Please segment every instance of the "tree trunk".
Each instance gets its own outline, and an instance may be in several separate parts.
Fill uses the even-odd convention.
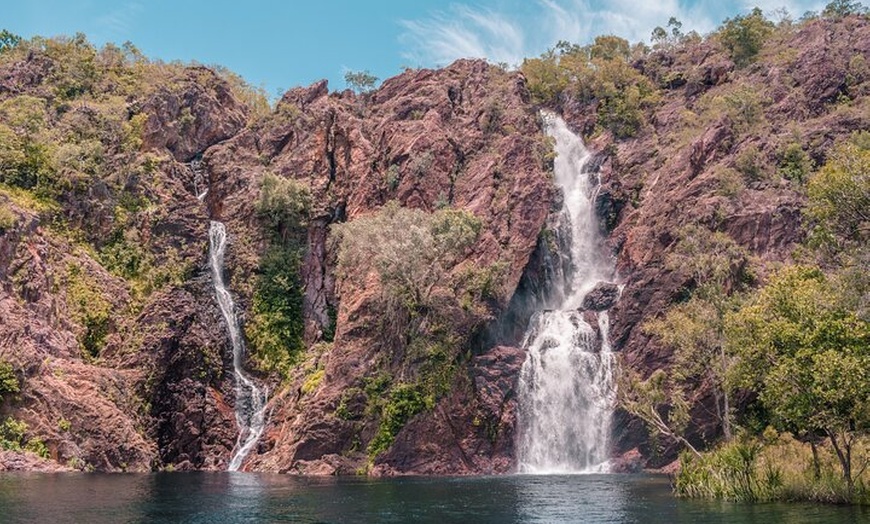
[[[723,398],[723,404],[721,418],[723,432],[724,438],[728,441],[732,440],[732,435],[730,417],[730,404],[727,390],[724,386],[721,393]],[[720,352],[721,378],[724,382],[724,377],[727,370],[727,360],[724,347],[724,344],[720,344]]]
[[[833,431],[827,430],[828,435],[831,441],[841,465],[843,473],[843,477],[847,485],[848,493],[850,497],[853,491],[854,483],[851,470],[851,443],[847,436],[843,436],[842,442],[839,442],[837,434]]]
[[[821,476],[818,449],[816,442],[810,438],[809,444],[810,443],[813,459],[813,477],[815,480],[819,480]]]

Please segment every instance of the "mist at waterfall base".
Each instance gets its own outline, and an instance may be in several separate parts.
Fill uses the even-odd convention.
[[[4,524],[39,523],[239,523],[270,522],[316,523],[497,523],[501,524],[570,522],[671,524],[678,523],[755,523],[787,522],[791,524],[870,522],[870,508],[797,504],[746,504],[673,498],[666,476],[623,475],[517,476],[450,478],[398,478],[332,477],[310,478],[287,475],[226,472],[218,473],[192,472],[186,473],[118,474],[26,474],[0,474],[0,519]]]
[[[237,471],[250,451],[255,447],[264,430],[267,395],[265,389],[261,389],[243,370],[245,347],[233,299],[225,284],[223,275],[224,267],[224,258],[227,242],[226,228],[222,222],[211,221],[209,230],[210,250],[210,263],[216,299],[226,325],[233,352],[233,364],[235,383],[236,420],[239,427],[239,435],[228,467],[228,471]]]
[[[570,131],[564,121],[555,114],[542,112],[545,130],[555,141],[555,180],[563,195],[563,203],[554,232],[561,257],[553,263],[549,294],[543,301],[543,309],[533,315],[523,343],[527,356],[519,380],[518,472],[539,474],[606,472],[608,468],[610,431],[615,394],[613,379],[614,359],[608,338],[609,322],[607,311],[580,311],[584,297],[600,283],[614,280],[613,262],[607,257],[593,203],[600,183],[586,168],[591,157],[579,137]]]

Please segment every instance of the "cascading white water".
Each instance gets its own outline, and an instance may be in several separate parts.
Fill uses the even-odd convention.
[[[610,427],[615,396],[613,377],[614,360],[608,338],[609,319],[605,310],[597,313],[579,311],[585,296],[600,282],[613,280],[613,263],[606,257],[593,207],[600,181],[585,169],[590,157],[580,138],[570,131],[562,119],[553,113],[542,113],[546,133],[555,139],[555,177],[565,196],[560,218],[563,246],[571,254],[568,268],[557,275],[550,303],[533,317],[523,343],[528,355],[522,369],[519,385],[519,423],[518,468],[521,473],[586,473],[607,471]],[[597,314],[597,332],[586,319]]]
[[[225,285],[223,276],[225,251],[227,236],[224,224],[217,221],[211,221],[209,230],[210,250],[210,263],[212,270],[215,293],[222,314],[227,325],[233,352],[233,364],[236,383],[236,417],[239,428],[239,434],[229,466],[229,471],[237,471],[248,454],[257,443],[264,430],[267,393],[265,389],[260,389],[243,370],[243,361],[245,349],[233,299]]]

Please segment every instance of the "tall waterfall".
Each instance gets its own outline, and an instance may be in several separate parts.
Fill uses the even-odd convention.
[[[606,472],[608,467],[610,427],[615,396],[613,373],[614,360],[608,338],[609,319],[606,312],[580,312],[584,297],[599,283],[611,281],[614,275],[612,262],[606,257],[594,210],[594,201],[601,181],[586,169],[590,156],[579,137],[572,133],[561,118],[551,113],[542,113],[546,133],[555,139],[555,179],[565,196],[556,234],[563,248],[569,255],[562,271],[558,272],[546,308],[533,316],[523,342],[528,355],[522,369],[519,385],[519,429],[518,470],[523,473],[579,473]]]
[[[211,221],[209,230],[210,250],[210,263],[212,270],[215,293],[222,314],[227,325],[233,351],[233,364],[236,383],[236,418],[240,430],[228,470],[237,471],[248,454],[257,443],[263,432],[265,423],[265,411],[267,396],[265,389],[260,389],[243,370],[243,363],[245,348],[232,296],[226,287],[223,276],[225,251],[227,236],[224,224],[217,221]]]

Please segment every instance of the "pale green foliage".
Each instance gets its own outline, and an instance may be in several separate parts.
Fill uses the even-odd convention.
[[[760,438],[746,437],[723,445],[706,453],[701,458],[685,455],[681,457],[681,468],[674,481],[674,489],[677,496],[713,498],[741,501],[812,501],[824,503],[846,503],[867,504],[869,492],[859,481],[867,481],[867,471],[863,476],[857,475],[856,490],[850,490],[838,472],[839,464],[835,451],[829,446],[812,445],[795,440],[789,432],[780,434],[769,426]],[[860,448],[866,449],[867,441],[863,441]]]
[[[283,243],[289,241],[291,236],[298,233],[299,229],[304,229],[307,225],[309,212],[311,205],[311,194],[308,186],[296,180],[277,176],[266,172],[261,183],[260,197],[255,207],[258,217],[267,231]]]
[[[250,124],[256,123],[269,117],[272,110],[266,90],[263,86],[255,87],[248,83],[239,75],[220,65],[213,65],[209,67],[228,84],[235,98],[247,106],[249,113],[248,119]]]
[[[337,268],[344,275],[363,279],[371,271],[376,274],[388,299],[410,311],[431,306],[433,291],[438,285],[450,286],[450,270],[460,261],[477,238],[481,225],[480,220],[467,211],[447,208],[431,213],[416,209],[404,208],[392,201],[374,214],[361,217],[334,229],[341,240]]]
[[[664,316],[647,323],[644,330],[657,336],[665,345],[674,349],[674,359],[669,372],[672,393],[671,402],[675,401],[680,394],[691,389],[692,384],[702,383],[709,387],[714,399],[715,416],[727,440],[731,437],[731,408],[725,381],[732,360],[725,352],[724,318],[727,313],[734,308],[737,301],[724,295],[719,287],[709,286],[686,302],[669,308]],[[689,404],[689,398],[678,400]]]
[[[678,231],[678,239],[674,247],[667,257],[666,264],[669,269],[680,272],[691,278],[695,285],[701,286],[708,283],[716,287],[734,288],[734,284],[748,278],[748,253],[727,234],[722,232],[715,232],[698,225],[686,225]]]
[[[809,201],[806,213],[815,225],[812,235],[813,240],[818,244],[841,250],[856,245],[866,246],[870,232],[870,147],[861,147],[863,138],[857,134],[854,140],[835,147],[824,167],[810,179],[808,186]]]
[[[700,452],[683,436],[690,420],[690,406],[687,401],[687,394],[670,381],[665,371],[661,369],[656,370],[645,380],[636,372],[625,365],[621,365],[617,378],[617,403],[622,409],[643,421],[654,436],[664,436],[679,442],[697,456]]]
[[[0,202],[0,233],[3,233],[8,230],[13,228],[18,223],[18,217],[6,202]]]
[[[739,82],[722,89],[710,91],[699,100],[698,108],[702,113],[702,122],[711,123],[727,119],[734,131],[738,134],[746,133],[754,129],[764,121],[764,114],[763,110],[767,100],[762,98],[757,89],[748,84]]]
[[[667,370],[659,369],[645,381],[630,369],[621,369],[619,401],[624,409],[645,421],[653,432],[674,439],[696,453],[695,449],[684,436],[694,396],[690,393],[701,383],[709,387],[713,396],[717,419],[726,438],[731,438],[731,408],[725,380],[732,361],[725,351],[725,315],[736,307],[739,298],[727,294],[725,289],[733,289],[748,263],[748,254],[726,234],[710,231],[700,226],[692,225],[680,229],[678,240],[665,264],[672,270],[681,272],[691,278],[696,288],[688,301],[670,307],[661,317],[648,322],[643,326],[645,331],[658,337],[664,345],[673,349],[673,362]]]

